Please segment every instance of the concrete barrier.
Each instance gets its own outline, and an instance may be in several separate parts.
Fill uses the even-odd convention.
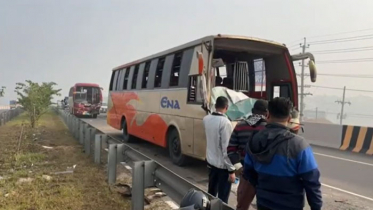
[[[373,155],[373,128],[348,125],[323,124],[319,123],[311,123],[305,122],[304,125],[305,132],[300,134],[302,136],[312,145],[314,145],[332,148],[359,153],[363,153],[369,155]]]
[[[343,129],[341,125],[328,124],[314,123],[308,123],[306,122],[302,124],[304,124],[304,128],[305,132],[301,135],[311,144],[338,149],[341,146],[342,132]]]
[[[344,127],[343,125],[343,132],[341,145],[340,149],[359,153],[364,153],[369,155],[373,155],[373,128],[367,127],[353,126],[349,126],[345,125]]]

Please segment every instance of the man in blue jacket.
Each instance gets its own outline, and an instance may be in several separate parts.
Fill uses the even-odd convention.
[[[320,188],[321,185],[319,180],[320,176],[319,170],[310,145],[301,137],[289,131],[287,127],[293,106],[291,101],[285,98],[276,98],[268,102],[268,112],[269,110],[268,124],[265,129],[259,131],[247,145],[247,151],[244,163],[244,177],[250,181],[256,189],[257,202],[258,210],[301,210],[304,206],[304,191],[306,194],[308,202],[312,210],[320,210],[322,206],[322,198]]]

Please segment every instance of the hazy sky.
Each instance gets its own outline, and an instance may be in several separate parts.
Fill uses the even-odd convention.
[[[8,104],[9,100],[16,97],[13,91],[16,83],[28,79],[39,82],[55,81],[63,91],[63,95],[67,95],[69,87],[78,82],[98,82],[107,91],[112,68],[119,65],[204,36],[218,33],[254,36],[286,43],[293,53],[301,51],[295,46],[304,37],[308,37],[309,42],[367,35],[373,34],[373,29],[337,35],[317,37],[317,36],[373,28],[373,1],[363,0],[356,1],[318,0],[309,1],[303,0],[264,0],[260,1],[234,0],[183,0],[132,1],[126,0],[66,0],[62,1],[42,0],[0,0],[0,86],[7,86],[6,96],[0,99],[0,104]],[[373,62],[360,63],[328,64],[318,64],[319,73],[334,74],[373,74],[371,66]],[[363,79],[319,76],[317,85],[335,87],[343,87],[372,90],[371,84],[373,79]],[[373,46],[373,38],[359,41],[317,45],[310,45],[309,51],[315,51]],[[373,51],[353,52],[355,53],[315,54],[316,61],[329,60],[339,60],[347,58],[373,58]],[[325,94],[341,94],[341,90],[336,91],[312,87],[311,92],[316,95]],[[361,94],[373,95],[368,93],[356,93],[348,92],[352,95]]]

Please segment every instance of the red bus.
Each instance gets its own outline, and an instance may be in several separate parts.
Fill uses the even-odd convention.
[[[70,113],[78,117],[81,116],[86,116],[96,118],[99,113],[102,102],[102,88],[98,84],[88,83],[77,83],[72,87],[70,88],[69,95],[68,105]]]

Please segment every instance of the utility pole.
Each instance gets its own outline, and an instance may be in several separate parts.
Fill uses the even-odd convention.
[[[304,92],[305,84],[304,86],[305,71],[305,62],[306,61],[302,60],[301,67],[301,87],[300,85],[301,90],[300,97],[301,95],[300,102],[300,121],[304,120],[303,119],[304,107],[304,97],[306,94]],[[302,50],[302,54],[304,54],[306,50],[309,46],[307,46],[306,42],[306,38],[304,38],[303,46],[301,43]]]
[[[338,100],[337,99],[336,103],[340,103],[341,105],[341,112],[339,118],[340,116],[340,125],[342,125],[344,116],[344,105],[347,104],[351,105],[351,102],[347,101],[349,102],[345,102],[345,96],[346,86],[344,86],[343,90],[343,94],[342,101]]]
[[[318,118],[318,107],[316,107],[316,121]]]

